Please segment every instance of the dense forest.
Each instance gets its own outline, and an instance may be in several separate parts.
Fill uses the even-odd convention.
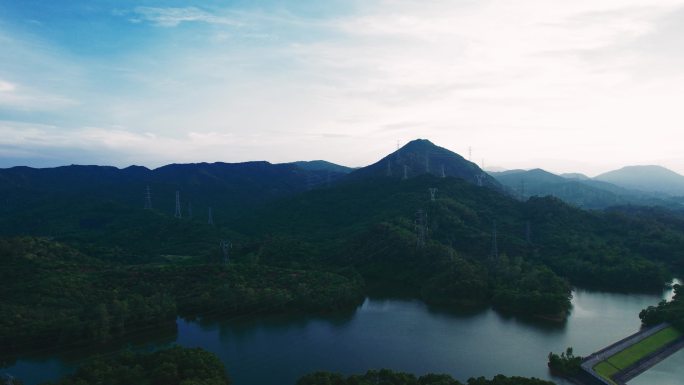
[[[350,272],[336,273],[245,264],[194,264],[190,261],[137,265],[118,265],[87,256],[68,246],[54,241],[34,238],[0,239],[0,257],[2,261],[0,293],[0,343],[3,347],[3,355],[44,346],[71,345],[88,342],[104,343],[133,331],[154,329],[159,326],[174,326],[177,315],[192,317],[277,312],[286,310],[312,311],[325,311],[357,305],[362,297],[362,283],[359,277]]]
[[[668,322],[683,332],[684,332],[684,286],[680,285],[674,285],[675,295],[672,301],[662,301],[656,306],[651,306],[640,312],[639,316],[645,326],[652,326],[664,322]]]
[[[347,377],[336,373],[322,372],[312,373],[301,378],[296,385],[464,385],[464,384],[447,375],[429,374],[419,377],[412,374],[396,372],[385,369],[381,370],[372,370],[362,375],[354,375]],[[486,379],[483,377],[469,379],[465,385],[554,385],[551,382],[533,378],[509,377],[498,375],[491,379]]]
[[[412,295],[434,305],[456,307],[494,306],[498,311],[562,321],[569,310],[572,286],[636,292],[658,291],[675,275],[684,273],[684,213],[657,208],[617,207],[602,211],[583,211],[552,197],[536,197],[521,201],[505,193],[491,177],[483,187],[475,182],[482,172],[477,166],[426,141],[416,141],[366,169],[344,174],[267,163],[172,165],[155,170],[76,166],[39,170],[20,168],[0,171],[0,296],[0,342],[10,354],[24,348],[79,343],[102,343],[141,329],[173,324],[177,316],[196,317],[291,311],[326,311],[357,306],[363,296],[376,290]],[[149,184],[156,195],[151,209],[142,209]],[[175,190],[183,197],[180,213],[173,213]],[[404,165],[411,175],[405,179],[394,172]],[[207,208],[213,207],[216,221],[207,221]],[[429,165],[442,163],[441,174]],[[230,241],[224,250],[218,245]]]
[[[579,374],[581,370],[581,365],[583,357],[574,355],[573,347],[568,347],[565,352],[561,352],[561,354],[550,352],[548,356],[548,366],[555,374],[570,378]]]
[[[174,347],[154,352],[137,352],[125,351],[109,357],[99,357],[78,368],[74,374],[68,375],[57,381],[42,385],[132,385],[229,385],[230,381],[222,364],[217,356],[202,349],[193,349],[178,347]],[[552,382],[532,378],[497,376],[491,379],[479,378],[471,378],[464,384],[447,375],[429,374],[419,377],[412,374],[396,372],[385,369],[369,371],[362,375],[353,375],[346,377],[336,373],[322,372],[311,373],[298,380],[296,385],[553,385]],[[12,385],[21,385],[21,379],[10,379]]]
[[[96,359],[80,368],[72,375],[67,376],[56,382],[45,385],[148,385],[226,385],[230,383],[222,363],[215,355],[201,349],[191,349],[176,347],[170,349],[149,353],[143,353],[123,352],[114,357],[106,359],[102,358]]]

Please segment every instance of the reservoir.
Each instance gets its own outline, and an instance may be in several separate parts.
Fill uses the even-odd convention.
[[[546,366],[548,352],[561,352],[571,345],[577,355],[587,355],[640,329],[639,312],[644,308],[672,295],[671,290],[659,295],[642,295],[595,292],[578,289],[573,292],[573,308],[566,322],[559,324],[531,321],[503,315],[490,309],[469,313],[461,313],[432,308],[417,300],[377,298],[367,298],[361,306],[347,313],[322,316],[300,316],[288,315],[232,318],[220,320],[190,321],[178,319],[176,333],[146,335],[132,344],[136,348],[153,349],[173,344],[189,347],[201,347],[218,355],[225,365],[235,385],[293,385],[299,377],[310,372],[322,370],[352,374],[375,368],[387,368],[421,375],[429,372],[450,374],[462,382],[473,376],[516,375],[549,379],[564,385],[568,382],[551,376]],[[61,352],[23,357],[0,370],[21,379],[28,385],[54,379],[72,371],[94,351],[66,350]],[[634,380],[630,384],[676,384],[681,375],[684,355],[679,352]],[[100,351],[106,355],[112,351]]]

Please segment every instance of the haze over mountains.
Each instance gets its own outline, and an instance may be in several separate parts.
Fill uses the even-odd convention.
[[[173,207],[175,191],[181,190],[184,203],[195,203],[195,210],[205,212],[209,206],[234,214],[266,201],[291,195],[316,188],[329,186],[343,180],[376,177],[410,178],[427,173],[442,176],[459,177],[470,183],[499,188],[499,183],[473,163],[450,151],[437,146],[426,140],[414,140],[376,163],[359,169],[354,169],[321,160],[274,164],[263,161],[256,161],[240,163],[220,163],[170,164],[153,170],[138,166],[131,166],[123,169],[107,166],[89,166],[75,165],[52,168],[37,169],[28,167],[15,167],[0,170],[0,193],[6,206],[31,206],[32,196],[41,201],[51,195],[62,196],[85,196],[89,199],[103,200],[114,199],[134,206],[142,202],[143,192],[148,185],[151,189],[156,204]]]
[[[684,196],[684,176],[663,167],[655,165],[648,165],[646,166],[629,166],[599,175],[593,179],[614,184],[623,187],[642,191],[680,196]]]
[[[130,277],[140,265],[161,288],[173,284],[174,303],[189,316],[213,308],[237,314],[257,308],[289,309],[293,303],[305,309],[313,291],[292,291],[300,273],[310,270],[318,283],[345,299],[354,299],[368,287],[412,295],[434,304],[462,307],[490,305],[505,312],[565,319],[570,308],[571,285],[612,290],[655,291],[684,271],[684,213],[652,207],[619,207],[603,211],[586,211],[552,197],[520,197],[465,158],[425,140],[416,140],[369,166],[349,172],[324,162],[273,164],[267,162],[175,164],[152,170],[142,167],[67,166],[50,169],[15,168],[0,170],[0,237],[15,239],[12,248],[58,248],[60,242],[104,265],[123,270],[121,277]],[[0,335],[19,349],[23,340],[41,341],[28,331],[49,327],[35,316],[19,319],[7,316],[0,323]],[[522,172],[539,180],[538,186],[573,181],[538,170]],[[89,324],[94,323],[90,305],[72,301],[74,311]],[[251,283],[226,289],[221,276],[223,270],[237,273],[228,284]],[[233,246],[229,263],[220,254],[227,239]],[[325,294],[316,306],[338,303],[337,297]],[[5,273],[4,280],[17,287],[23,281]],[[148,185],[151,193],[151,209],[143,209]],[[173,321],[177,314],[166,310],[160,317]],[[265,276],[276,291],[263,291]],[[33,309],[35,301],[17,303],[24,309]],[[13,331],[20,326],[28,330],[22,337]],[[125,281],[114,280],[109,283],[129,288]],[[101,282],[97,276],[89,276],[94,285]],[[54,292],[47,278],[45,292]],[[74,296],[87,289],[75,287]],[[214,280],[204,280],[208,271]],[[270,293],[279,293],[274,303]],[[21,263],[36,264],[31,258]],[[92,303],[104,300],[95,296]]]
[[[172,164],[151,170],[141,166],[132,166],[122,169],[105,166],[68,166],[40,169],[25,167],[0,168],[0,192],[4,206],[20,206],[26,204],[37,194],[89,194],[98,199],[107,199],[116,196],[133,205],[141,201],[141,191],[150,185],[156,202],[168,207],[173,205],[174,191],[183,190],[183,202],[196,204],[195,210],[207,211],[209,206],[234,214],[267,201],[347,180],[376,177],[411,178],[425,174],[443,177],[458,177],[472,184],[506,190],[518,199],[526,199],[532,196],[555,196],[578,207],[598,209],[627,204],[652,206],[656,205],[679,208],[684,207],[684,184],[684,177],[660,166],[630,166],[591,178],[579,173],[557,175],[541,169],[503,171],[486,173],[474,163],[447,149],[435,145],[428,140],[417,139],[368,166],[354,169],[322,160],[272,164],[268,162]],[[16,196],[19,190],[24,196]]]
[[[684,177],[664,168],[657,166],[632,166],[590,178],[585,175],[576,173],[557,175],[541,169],[523,170],[512,170],[490,173],[513,194],[521,199],[525,199],[532,196],[541,196],[552,195],[579,207],[594,209],[601,209],[613,206],[626,205],[664,206],[675,208],[683,208],[681,196],[684,196]]]

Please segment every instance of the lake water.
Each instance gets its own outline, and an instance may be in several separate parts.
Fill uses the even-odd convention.
[[[298,316],[242,317],[218,321],[192,322],[178,319],[177,333],[147,336],[145,343],[135,342],[137,348],[156,348],[173,343],[188,347],[201,347],[218,355],[225,364],[235,385],[292,385],[304,374],[318,370],[334,371],[347,374],[364,372],[373,368],[387,368],[421,374],[430,372],[447,373],[462,381],[474,376],[490,377],[497,374],[531,376],[553,380],[558,384],[567,384],[563,380],[551,377],[545,365],[549,351],[560,352],[571,345],[579,355],[589,354],[638,330],[641,325],[637,314],[642,309],[672,295],[669,291],[661,295],[632,295],[575,290],[573,301],[573,309],[566,323],[559,325],[525,321],[489,310],[466,314],[433,309],[416,300],[369,298],[353,312],[323,317]],[[91,353],[77,350],[41,357],[26,357],[0,371],[21,378],[29,385],[56,378],[72,371]],[[635,385],[654,384],[681,384],[675,374],[682,371],[684,355],[680,352],[630,383]]]

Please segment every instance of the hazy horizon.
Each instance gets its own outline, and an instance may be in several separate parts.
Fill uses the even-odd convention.
[[[373,164],[390,153],[379,156],[379,158],[367,164],[353,166],[332,162],[326,159],[301,159],[284,162],[270,162],[264,159],[254,159],[240,160],[233,162],[225,162],[220,160],[210,161],[184,162],[186,163],[175,162],[176,164],[221,163],[243,163],[265,161],[274,164],[290,163],[302,161],[306,162],[325,161],[341,166],[352,168],[361,168]],[[75,165],[82,166],[112,166],[121,169],[132,167],[141,166],[150,169],[154,169],[174,163],[162,164],[154,166],[149,166],[142,164],[131,164],[125,165],[85,163],[71,163],[69,164],[41,165],[27,166],[36,168],[50,168]],[[520,168],[505,168],[494,165],[492,167],[485,165],[484,170],[488,172],[497,172],[521,170],[527,171],[540,168],[542,167]],[[579,173],[592,178],[601,174],[601,173],[593,175],[580,172],[558,172],[553,170],[545,169],[544,170],[558,175]],[[613,169],[606,170],[605,172],[618,170],[624,167],[637,166],[658,166],[663,167],[665,166],[650,164],[645,164],[641,165],[626,165]],[[465,159],[478,164],[481,168],[483,165],[473,160],[468,159],[468,155],[457,153]],[[28,165],[15,165],[7,167],[0,167],[2,169],[25,166]],[[439,146],[439,144],[433,143],[434,144]]]
[[[579,172],[591,176],[630,165],[661,165],[684,175],[684,159],[678,142],[684,122],[679,101],[684,97],[683,54],[678,44],[684,30],[684,0],[619,0],[566,2],[558,0],[486,1],[336,0],[307,4],[295,1],[70,0],[57,3],[34,0],[0,2],[0,164],[2,168],[21,165],[45,167],[73,164],[94,164],[124,167],[134,164],[154,168],[168,163],[268,161],[274,163],[320,159],[351,167],[369,165],[414,138],[425,138],[467,158],[472,146],[472,161],[488,168],[522,169],[541,168],[556,173]]]

